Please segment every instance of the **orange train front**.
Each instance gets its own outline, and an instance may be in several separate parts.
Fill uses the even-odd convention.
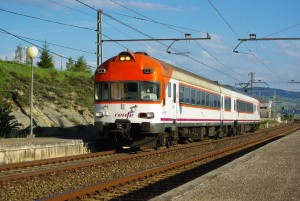
[[[240,131],[252,131],[258,128],[259,122],[259,101],[251,97],[233,91],[219,84],[166,63],[153,58],[144,53],[121,52],[120,54],[106,61],[95,70],[95,127],[97,132],[104,138],[108,138],[113,140],[117,147],[127,146],[132,147],[148,146],[152,147],[169,146],[180,141],[202,139],[206,137],[221,137],[229,135],[234,135]]]

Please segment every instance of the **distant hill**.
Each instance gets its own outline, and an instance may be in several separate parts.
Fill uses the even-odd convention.
[[[280,89],[270,88],[254,87],[254,93],[256,96],[263,97],[261,96],[273,97],[275,95],[281,97],[296,99],[299,99],[300,101],[300,92],[296,92],[283,90]]]
[[[254,87],[254,95],[255,97],[260,99],[261,100],[267,100],[275,98],[276,110],[277,112],[282,113],[296,114],[300,115],[300,92],[287,91],[285,90],[272,88]],[[249,88],[247,94],[251,94],[251,90]],[[238,87],[238,91],[242,92],[242,89]]]

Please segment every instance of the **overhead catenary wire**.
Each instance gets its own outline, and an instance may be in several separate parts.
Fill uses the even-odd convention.
[[[145,45],[139,41],[135,41],[138,43],[142,46],[143,46],[147,49],[153,51],[151,52],[155,52],[155,53],[160,55],[162,57],[166,59],[168,59],[168,57],[165,57],[167,56],[161,54],[154,49]],[[114,26],[110,23],[108,23],[104,21],[102,22],[104,22],[109,26],[110,26],[116,30],[123,34],[129,38],[131,38],[131,36],[130,36],[124,32]],[[116,41],[114,42],[120,45],[120,46],[125,47],[122,44]],[[103,34],[104,36],[109,38],[111,40],[113,39]],[[130,49],[128,48],[124,47],[127,49]]]
[[[185,56],[188,58],[192,59],[192,60],[205,66],[215,70],[216,71],[228,76],[229,77],[235,80],[241,81],[237,79],[228,74],[217,69],[211,66],[190,56],[184,55]],[[134,28],[119,20],[113,17],[106,13],[103,15],[109,16],[107,17],[111,17],[111,19],[113,19],[120,23],[121,23],[126,26],[130,26],[128,27],[146,36],[147,37],[152,38],[152,39],[154,38],[149,35],[144,33]],[[167,45],[159,41],[155,41],[157,42],[167,47]],[[172,49],[178,53],[182,53],[176,50],[176,49],[172,48]]]
[[[138,18],[138,19],[151,22],[159,24],[167,27],[182,33],[186,33],[179,30],[175,28],[184,28],[182,27],[176,26],[164,23],[159,22],[148,17],[139,13],[128,7],[122,4],[117,2],[114,0],[109,0],[120,6],[127,9],[136,14],[143,17],[144,18]],[[202,33],[206,33],[208,32],[201,31],[197,31]],[[194,29],[193,31],[195,31]]]
[[[179,32],[183,33],[185,33],[179,30],[174,28],[174,26],[163,23],[158,22],[148,17],[137,12],[130,8],[119,3],[114,0],[109,0],[111,1],[122,7],[123,7],[138,15],[143,17],[144,18],[145,18],[151,22],[153,22],[167,27]],[[189,56],[187,57],[202,64],[215,70],[232,78],[235,80],[241,81],[229,75],[214,68],[213,67],[206,64],[196,59],[193,59],[193,58]],[[212,57],[220,63],[234,72],[242,76],[242,75],[238,73],[229,67],[227,66],[218,59],[212,54],[210,53],[206,50]],[[196,42],[199,46],[203,48],[198,42],[197,40]],[[207,33],[208,32],[204,32],[200,31],[203,33]]]
[[[103,11],[102,10],[102,14],[111,19],[131,29],[151,39],[156,40],[153,37],[129,25],[124,22],[123,22]],[[74,0],[90,8],[91,9],[95,10],[93,11],[98,11],[98,10],[91,6],[79,0]],[[159,43],[167,47],[168,47],[167,45],[159,41],[156,41]],[[176,52],[180,53],[179,51]]]
[[[300,26],[300,23],[293,25],[283,29],[271,34],[264,37],[262,38],[268,38],[272,36],[285,31],[295,27]]]
[[[63,7],[76,11],[86,15],[88,15],[92,17],[96,17],[96,15],[93,15],[86,12],[84,12],[78,9],[73,8],[69,6],[65,5],[61,3],[56,2],[56,1],[51,0],[47,0],[52,3],[60,6]]]
[[[88,15],[92,17],[96,17],[96,15],[93,15],[71,7],[54,1],[52,0],[47,0],[50,2],[58,5],[75,11],[78,12]],[[169,58],[164,55],[160,54],[154,49],[145,45],[142,43],[138,41],[136,42],[140,44],[140,45],[145,47],[147,49],[158,54],[162,57],[166,59],[168,59]],[[129,35],[117,28],[110,23],[109,23],[104,20],[103,21],[104,23],[109,26],[121,33],[129,38],[131,38]],[[144,18],[139,18],[132,16],[122,14],[105,10],[103,10],[104,12],[113,13],[117,15],[119,15],[129,17],[146,21],[150,21],[152,20],[142,19]],[[168,25],[171,26],[176,27],[188,30],[199,32],[202,32],[197,30],[181,27],[173,25]],[[114,42],[119,45],[125,49],[129,50],[130,48],[127,47],[116,41]],[[102,33],[105,37],[111,40],[113,40],[112,38]],[[84,4],[84,5],[90,7],[88,8],[93,8],[93,10],[96,10],[92,7],[90,6]],[[77,1],[80,3],[82,2]]]
[[[40,49],[44,49],[44,48],[23,38],[17,35],[12,33],[5,30],[0,27],[0,29],[2,32],[17,38],[31,45],[35,46]],[[57,53],[50,50],[47,51],[52,54],[60,57],[65,59],[69,59],[63,55]],[[96,68],[96,67],[88,65],[87,66],[92,68]]]
[[[60,47],[67,49],[74,50],[80,52],[91,54],[95,55],[97,53],[93,52],[82,50],[75,48],[65,46],[49,42],[48,40],[47,43],[47,44],[55,46]],[[17,36],[24,39],[27,39],[38,42],[46,42],[41,40],[35,39],[28,37],[17,35],[15,36]],[[1,31],[1,33],[8,34],[8,33]]]
[[[173,48],[171,48],[172,50],[177,52],[196,62],[212,69],[235,80],[237,81],[241,81],[240,80],[235,78],[229,74],[228,74],[217,69],[212,66],[205,63],[197,59],[190,56],[185,55],[179,51]],[[102,14],[111,19],[133,30],[149,38],[154,40],[155,41],[155,39],[151,36],[129,25],[124,22],[121,21],[105,12],[102,11]],[[74,0],[86,6],[95,11],[97,11],[97,9],[79,0]],[[162,45],[166,47],[168,47],[169,46],[159,41],[156,41],[157,42]]]
[[[271,72],[272,72],[274,76],[280,80],[286,87],[287,85],[287,88],[290,88],[284,80],[283,82],[283,79],[274,71],[267,65],[263,62],[263,60],[259,58],[256,54],[255,55],[247,45],[243,43],[243,44],[246,48],[256,59],[258,61]],[[219,11],[210,0],[208,0],[209,3],[215,10],[227,25],[230,28],[237,38],[241,38],[240,37],[230,24],[223,15]]]
[[[61,22],[45,19],[41,18],[28,15],[11,11],[4,9],[0,8],[0,11],[6,12],[8,13],[17,15],[25,17],[34,19],[42,21],[49,22],[61,25],[77,28],[82,29],[94,31],[96,31],[96,30],[91,28],[79,26],[77,25],[68,24]]]
[[[146,21],[158,24],[165,26],[169,26],[168,27],[173,29],[178,28],[191,31],[203,33],[208,33],[203,31],[180,26],[163,23],[159,22],[147,17],[147,16],[142,15],[135,11],[115,1],[112,1],[120,6],[130,10],[135,13],[143,17],[144,18],[137,17],[115,12],[110,11],[102,9],[101,10],[107,13],[111,13],[113,14],[122,16],[139,20],[144,21]],[[51,0],[47,0],[58,5],[83,13],[92,16],[96,17],[95,16],[79,10],[64,5]],[[74,0],[76,1],[96,11],[98,10],[95,8],[79,0]],[[182,33],[186,33],[179,30],[176,30]]]
[[[224,66],[238,75],[242,77],[243,77],[243,75],[237,72],[236,71],[225,64],[220,60],[217,58],[209,51],[205,48],[197,41],[195,41],[197,45],[198,45],[210,55],[217,61],[222,65]]]
[[[156,21],[148,17],[137,12],[132,9],[117,2],[113,0],[109,0],[135,13],[136,14],[141,16],[151,21],[165,26],[172,29],[180,32],[183,33],[185,33],[181,31],[176,29],[175,29],[169,25],[162,23]],[[202,62],[192,57],[188,56],[188,58],[189,58],[208,67],[213,69],[234,79],[241,82],[241,81],[235,78],[228,74],[218,70],[219,69],[213,68],[213,67]],[[218,59],[213,55],[206,50],[210,55],[220,63],[234,72],[242,76],[242,75],[238,73],[229,67],[227,66]],[[203,48],[203,46],[201,46],[197,41],[195,42]],[[204,33],[208,33],[206,32],[201,32]]]

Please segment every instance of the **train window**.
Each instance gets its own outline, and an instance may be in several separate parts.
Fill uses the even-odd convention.
[[[129,83],[123,82],[112,82],[111,85],[111,96],[112,100],[129,100],[138,99],[138,83],[134,82],[127,82]]]
[[[108,100],[109,98],[109,84],[104,82],[98,82],[100,83],[95,83],[95,88],[94,86],[95,92],[94,90],[95,94],[95,100]]]
[[[173,84],[173,102],[176,103],[176,84]]]
[[[195,102],[196,95],[196,91],[193,89],[191,89],[191,104],[195,104],[196,100]]]
[[[205,93],[205,105],[209,107],[209,93]]]
[[[205,95],[206,97],[205,92],[201,92],[203,91],[199,92],[201,93],[201,105],[204,106],[205,106]]]
[[[180,89],[179,93],[179,97],[180,101],[179,99],[180,103],[183,103],[184,101],[184,86],[180,86],[180,87],[179,91]]]
[[[231,98],[225,98],[225,110],[231,110]]]
[[[160,95],[159,84],[157,83],[147,82],[144,82],[140,83],[140,89],[141,99],[144,100],[156,101],[159,100],[159,93]]]
[[[214,99],[213,94],[209,94],[209,107],[213,107],[214,105],[213,106],[213,101]]]
[[[254,111],[254,105],[251,103],[249,103],[241,101],[237,101],[237,110],[240,112],[244,112],[253,113]]]
[[[171,83],[169,81],[168,86],[168,96],[170,99],[171,95]]]
[[[196,93],[196,104],[199,105],[200,105],[201,99],[200,95],[201,97],[201,92],[197,90]]]
[[[216,107],[220,108],[221,105],[220,100],[221,97],[218,95],[217,98],[217,102],[218,106]]]
[[[213,95],[214,97],[214,108],[217,108],[218,104],[217,103],[217,95]]]
[[[236,100],[234,100],[234,111],[236,111]]]
[[[184,99],[185,101],[184,102],[188,104],[190,104],[190,88],[186,87],[185,88],[184,95]]]

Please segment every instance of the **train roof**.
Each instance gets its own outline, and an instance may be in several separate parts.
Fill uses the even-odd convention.
[[[212,84],[217,85],[221,87],[226,87],[223,85],[218,83],[218,81],[213,81],[201,76],[191,72],[183,69],[179,67],[173,65],[165,62],[161,60],[157,59],[161,65],[170,67],[171,68],[174,70],[179,72],[196,78]]]
[[[165,62],[161,60],[154,58],[155,59],[159,61],[159,62],[162,66],[166,66],[173,69],[173,75],[175,70],[176,71],[180,74],[175,78],[182,81],[186,81],[188,80],[187,79],[182,79],[182,77],[180,75],[181,74],[183,75],[187,75],[196,79],[199,79],[205,82],[205,83],[209,83],[211,85],[216,86],[222,88],[223,93],[224,91],[233,92],[241,95],[247,97],[252,98],[257,100],[259,100],[251,96],[244,93],[239,92],[232,87],[231,86],[229,87],[225,85],[218,83],[218,81],[213,81],[204,77],[191,72],[183,69],[179,67],[173,65]],[[188,79],[189,81],[191,81],[192,80]]]

